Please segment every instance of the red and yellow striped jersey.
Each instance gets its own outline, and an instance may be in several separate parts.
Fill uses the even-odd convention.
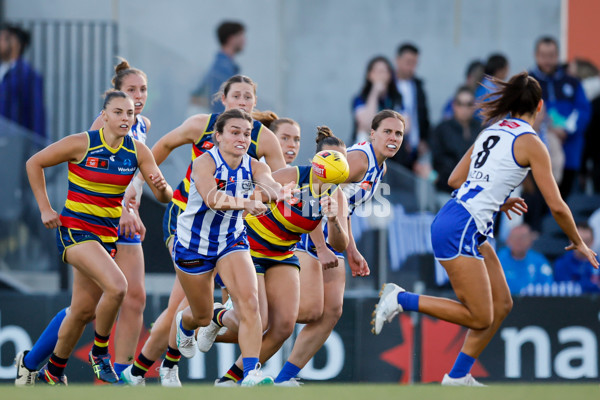
[[[297,171],[297,187],[299,191],[287,202],[282,201],[271,203],[269,212],[258,216],[248,214],[245,219],[252,257],[267,258],[278,260],[283,260],[293,256],[294,245],[301,240],[301,235],[313,231],[321,222],[323,216],[320,201],[323,196],[331,196],[338,186],[332,186],[320,195],[313,192],[312,185],[312,166],[298,166]]]
[[[78,162],[71,162],[68,166],[68,193],[66,202],[60,216],[61,224],[68,228],[86,231],[99,236],[102,241],[110,243],[117,240],[117,229],[122,210],[122,201],[126,188],[133,177],[138,166],[136,149],[134,140],[129,136],[125,136],[120,146],[114,150],[106,144],[103,134],[103,127],[98,131],[88,131],[88,150],[83,159]]]

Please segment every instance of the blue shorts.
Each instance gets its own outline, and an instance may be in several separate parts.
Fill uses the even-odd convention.
[[[93,241],[99,242],[113,259],[117,251],[115,243],[108,243],[104,242],[95,234],[85,231],[59,226],[56,232],[57,246],[63,262],[67,262],[65,258],[66,250],[71,247],[84,242]]]
[[[318,260],[318,257],[314,243],[311,238],[309,234],[302,234],[301,239],[298,243],[296,247],[296,251],[305,252],[312,257]],[[327,243],[327,247],[336,255],[337,258],[345,259],[343,253],[338,252],[335,250]]]
[[[252,257],[253,262],[255,266],[256,272],[259,275],[264,275],[267,269],[279,265],[290,265],[294,266],[300,270],[300,265],[298,257],[296,255],[292,255],[292,256],[283,260],[271,259],[273,258]]]
[[[218,254],[210,256],[201,255],[194,251],[191,251],[182,245],[178,240],[175,234],[173,249],[173,259],[177,268],[186,273],[192,275],[200,275],[214,270],[219,259],[231,253],[242,251],[249,251],[249,244],[246,236],[244,235],[237,240],[231,245]]]
[[[478,247],[486,241],[487,237],[479,232],[474,219],[468,211],[455,199],[450,199],[442,208],[436,216],[431,226],[431,238],[435,258],[440,261],[451,260],[459,256],[472,257],[483,260],[483,256],[478,252]]]
[[[118,239],[115,244],[122,245],[141,245],[141,238],[140,234],[136,232],[136,233],[133,238],[124,236],[120,234],[120,229],[119,227],[118,232],[119,234]]]
[[[172,202],[168,203],[168,204],[164,214],[163,221],[163,240],[168,249],[169,241],[172,239],[176,232],[177,224],[177,220],[182,211],[179,206]]]

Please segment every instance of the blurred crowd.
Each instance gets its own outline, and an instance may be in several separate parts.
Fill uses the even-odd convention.
[[[354,123],[353,143],[367,140],[370,129],[369,121],[380,109],[391,108],[402,113],[408,122],[403,145],[393,161],[412,171],[418,177],[435,183],[440,205],[449,198],[453,189],[446,183],[452,170],[475,140],[482,128],[479,104],[494,98],[495,85],[493,79],[508,80],[510,65],[508,55],[493,53],[485,60],[472,60],[466,66],[465,77],[445,104],[437,125],[431,123],[433,113],[428,109],[426,84],[417,75],[420,51],[414,43],[402,43],[397,50],[394,64],[384,56],[375,57],[368,61],[363,85],[352,101],[352,112]],[[564,199],[568,200],[572,194],[578,194],[576,202],[591,203],[578,217],[580,235],[591,245],[594,241],[594,227],[600,236],[600,156],[597,150],[600,139],[600,75],[597,67],[588,60],[576,59],[564,65],[559,60],[559,43],[553,37],[540,37],[534,45],[533,66],[528,72],[539,81],[543,91],[544,107],[534,127],[549,150],[554,175]],[[496,231],[503,225],[505,233],[496,244],[500,249],[498,254],[503,265],[511,292],[515,294],[555,294],[600,292],[600,271],[594,270],[578,252],[567,252],[558,257],[553,253],[547,256],[531,248],[537,239],[553,244],[551,235],[544,232],[544,221],[549,213],[541,195],[530,175],[515,194],[526,199],[530,211],[521,218],[516,226],[505,219],[497,218]],[[590,215],[594,209],[599,209],[594,216]],[[600,252],[600,247],[596,242],[595,250]]]
[[[367,138],[369,130],[368,122],[380,109],[391,108],[402,113],[409,122],[403,146],[394,161],[413,171],[419,177],[432,181],[440,191],[450,193],[446,180],[454,167],[473,142],[481,129],[481,119],[478,108],[478,103],[489,100],[496,87],[490,78],[505,80],[509,77],[510,66],[508,56],[497,53],[492,54],[485,60],[472,60],[466,67],[464,82],[460,83],[441,111],[440,122],[436,125],[432,124],[432,114],[428,108],[426,84],[417,75],[420,50],[413,43],[403,43],[398,47],[394,64],[384,56],[376,56],[368,62],[362,87],[352,101],[352,113],[354,122],[353,142],[360,142]],[[542,37],[534,44],[534,61],[529,73],[539,81],[542,87],[545,107],[538,120],[535,127],[543,141],[547,144],[552,160],[553,172],[565,199],[574,191],[589,193],[600,193],[600,154],[594,150],[599,137],[600,121],[600,78],[597,67],[587,60],[575,59],[566,65],[559,62],[559,44],[553,37]],[[539,221],[533,221],[532,225],[539,228]]]

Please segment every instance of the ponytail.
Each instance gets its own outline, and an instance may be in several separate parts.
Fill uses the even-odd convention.
[[[271,124],[278,119],[278,118],[277,114],[272,111],[266,110],[268,111],[260,111],[256,110],[251,113],[252,118],[255,120],[260,122],[265,126],[270,129],[271,129]]]
[[[318,126],[317,129],[317,134],[316,141],[317,145],[316,149],[317,153],[321,151],[325,145],[345,147],[345,143],[340,139],[334,135],[330,128],[326,126]]]
[[[486,77],[499,89],[494,92],[489,94],[483,98],[484,102],[479,104],[482,109],[482,114],[484,118],[484,125],[493,123],[509,115],[515,116],[516,115],[533,114],[536,110],[539,103],[542,97],[542,90],[537,80],[524,71],[514,76],[507,82],[491,77]]]
[[[146,74],[142,71],[138,69],[131,67],[127,60],[119,56],[119,64],[114,67],[115,73],[111,81],[114,89],[121,90],[123,81],[125,77],[131,74],[135,74],[139,75],[144,78],[147,83],[147,78]]]

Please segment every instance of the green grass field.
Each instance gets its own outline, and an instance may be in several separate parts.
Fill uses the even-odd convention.
[[[180,389],[163,388],[157,385],[150,385],[144,388],[79,385],[72,385],[67,388],[58,388],[39,386],[31,388],[18,388],[8,385],[0,386],[0,398],[10,400],[31,399],[54,400],[90,400],[94,399],[115,400],[148,400],[159,399],[163,400],[198,399],[232,399],[243,394],[242,400],[297,400],[303,399],[384,400],[407,400],[411,399],[426,400],[512,400],[516,399],[531,400],[600,400],[600,384],[497,384],[484,388],[450,388],[437,385],[414,385],[408,386],[384,384],[316,384],[312,383],[299,388],[217,388],[207,385],[187,385]]]

